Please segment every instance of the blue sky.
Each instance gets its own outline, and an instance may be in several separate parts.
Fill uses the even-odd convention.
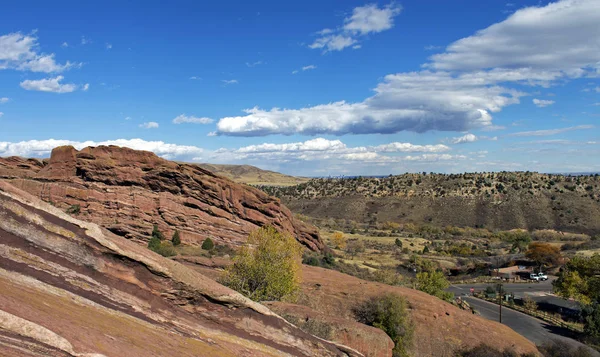
[[[222,163],[244,163],[297,175],[386,174],[413,171],[459,172],[466,171],[531,170],[550,172],[600,171],[600,134],[597,123],[600,116],[600,2],[595,0],[531,1],[427,1],[383,2],[343,1],[261,2],[230,1],[217,3],[140,1],[95,3],[76,1],[7,3],[0,13],[0,156],[48,157],[53,146],[68,144],[81,148],[88,145],[113,144],[154,151],[165,158],[188,161]]]

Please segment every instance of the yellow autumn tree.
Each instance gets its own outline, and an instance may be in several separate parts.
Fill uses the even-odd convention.
[[[341,232],[337,231],[332,235],[331,239],[335,249],[343,249],[346,247],[347,241],[347,237]]]
[[[290,234],[278,232],[274,227],[266,226],[251,233],[246,244],[241,248],[233,259],[233,264],[228,267],[222,280],[224,284],[255,301],[293,300],[299,289],[301,270],[302,247]]]

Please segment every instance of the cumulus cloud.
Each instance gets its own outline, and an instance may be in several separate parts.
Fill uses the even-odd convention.
[[[112,49],[113,46],[111,45],[113,44],[107,43],[106,42],[105,47],[107,50],[108,50]]]
[[[453,144],[458,144],[469,143],[473,142],[478,141],[479,138],[475,135],[470,133],[468,133],[463,136],[453,138],[449,141]]]
[[[213,122],[214,120],[210,118],[206,117],[201,117],[187,116],[186,114],[182,114],[174,118],[172,122],[175,124],[189,123],[198,124],[209,124]]]
[[[49,139],[47,140],[35,140],[16,142],[0,142],[0,157],[12,156],[33,157],[48,157],[52,149],[59,146],[70,145],[79,150],[89,146],[112,145],[153,152],[162,157],[167,159],[192,157],[203,153],[203,149],[195,146],[191,146],[172,144],[161,141],[147,141],[140,139],[122,139],[102,141],[78,141]]]
[[[246,115],[242,116],[220,118],[217,127],[220,135],[247,136],[261,136],[273,134],[291,135],[296,134],[312,135],[327,134],[341,135],[348,134],[394,133],[406,130],[420,132],[431,130],[450,131],[461,131],[492,126],[492,118],[490,113],[497,112],[507,105],[518,103],[523,93],[495,85],[482,85],[489,83],[467,77],[457,77],[445,72],[418,72],[389,75],[375,89],[376,94],[362,102],[348,103],[343,101],[299,109],[286,109],[274,108],[270,110],[255,108],[245,110]]]
[[[520,9],[503,21],[477,32],[475,35],[458,40],[447,47],[444,53],[433,55],[429,67],[439,70],[484,70],[489,68],[526,69],[555,72],[562,76],[575,77],[583,76],[584,71],[598,64],[600,57],[597,40],[600,36],[600,2],[593,0],[563,0],[540,7],[529,7]]]
[[[547,136],[554,135],[577,130],[581,130],[592,129],[596,127],[592,125],[580,125],[578,126],[568,127],[564,128],[548,129],[543,130],[527,131],[513,133],[508,135],[511,136],[521,137],[530,136]]]
[[[200,77],[194,76],[192,76],[188,79],[193,80],[202,80],[202,78]]]
[[[0,104],[4,104],[10,101],[10,99],[6,97],[0,97]]]
[[[355,50],[361,47],[357,44],[361,36],[376,33],[391,29],[394,25],[394,19],[401,11],[401,7],[393,4],[381,8],[374,4],[369,4],[364,6],[354,8],[351,16],[345,18],[342,26],[334,30],[327,28],[317,32],[319,37],[308,47],[312,49],[323,49],[324,52],[339,51],[352,46]]]
[[[68,61],[64,64],[60,64],[56,62],[54,54],[45,54],[39,52],[39,48],[38,39],[33,34],[27,35],[18,32],[0,36],[0,69],[14,69],[22,71],[40,72],[47,73],[61,72],[75,66],[81,66],[81,64],[72,63]]]
[[[156,122],[146,122],[139,125],[140,128],[148,129],[152,129],[160,127],[158,126],[160,125]]]
[[[59,83],[65,78],[62,76],[56,76],[58,77],[36,80],[26,80],[20,83],[20,86],[24,89],[33,91],[37,91],[57,93],[68,93],[73,92],[78,89],[77,85],[71,83],[67,84],[63,84]]]
[[[533,99],[532,101],[534,105],[541,108],[549,106],[555,103],[555,101],[551,100],[547,100]]]
[[[360,102],[350,103],[343,101],[297,109],[274,108],[269,110],[256,107],[245,111],[245,115],[221,118],[217,126],[219,135],[256,136],[276,134],[290,135],[298,133],[308,135],[331,134],[335,135],[379,133],[393,133],[405,130],[419,132],[431,130],[450,131],[488,130],[499,129],[492,122],[492,114],[500,111],[506,106],[519,103],[521,97],[527,94],[510,87],[515,84],[549,87],[562,80],[596,74],[600,60],[596,39],[600,37],[600,2],[593,0],[564,0],[541,7],[529,7],[518,10],[505,20],[451,44],[444,52],[432,56],[419,72],[389,74],[375,89],[375,95]],[[388,25],[375,26],[368,20],[359,25],[361,16],[352,14],[341,28],[321,30],[320,37],[310,46],[327,50],[342,49],[355,43],[356,37],[366,32],[376,32],[392,26],[394,22],[382,22]],[[376,13],[361,6],[357,12]],[[387,14],[394,7],[388,7]],[[399,9],[391,12],[397,14]]]
[[[304,142],[282,143],[266,143],[247,146],[236,149],[227,149],[223,148],[216,151],[211,157],[216,160],[263,160],[271,162],[316,161],[346,161],[374,163],[412,161],[424,160],[423,161],[449,160],[457,157],[452,155],[444,156],[440,153],[451,150],[447,146],[439,144],[435,145],[419,145],[408,143],[395,142],[373,146],[360,146],[350,147],[339,140],[330,140],[323,138],[315,138]],[[400,156],[404,153],[416,153],[414,152],[427,153],[419,156]]]
[[[232,80],[223,80],[221,81],[225,84],[223,85],[237,84],[238,82],[238,80],[234,79],[230,79]]]
[[[89,85],[90,87],[89,83],[87,83],[83,85],[82,90],[84,91],[88,91],[89,89]]]

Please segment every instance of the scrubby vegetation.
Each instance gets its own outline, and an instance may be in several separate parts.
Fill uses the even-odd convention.
[[[600,347],[600,254],[595,254],[590,257],[576,256],[567,263],[562,270],[558,278],[554,283],[554,289],[557,294],[566,298],[573,298],[579,301],[585,305],[583,312],[585,324],[584,331],[589,343]]]
[[[207,250],[209,251],[213,249],[215,245],[214,244],[213,240],[210,238],[206,238],[203,242],[201,247],[203,250]]]
[[[275,228],[266,226],[251,233],[246,244],[239,250],[233,260],[233,264],[228,267],[222,280],[224,284],[239,292],[255,301],[266,301],[287,299],[292,301],[299,289],[302,249],[295,239],[288,234],[278,232]]]
[[[318,197],[338,197],[357,194],[369,197],[380,197],[406,195],[411,191],[415,194],[429,197],[498,195],[521,191],[533,196],[550,191],[556,195],[567,192],[575,192],[595,200],[600,199],[600,190],[598,186],[600,179],[598,175],[569,176],[528,172],[502,172],[447,174],[427,173],[409,173],[401,175],[382,177],[317,178],[295,186],[258,186],[273,196],[307,199]]]
[[[535,357],[535,354],[523,354],[519,355],[512,349],[499,350],[491,346],[483,343],[479,345],[472,348],[467,348],[460,350],[456,353],[456,357]]]
[[[71,205],[66,211],[66,213],[76,215],[80,214],[81,208],[79,204],[74,204],[76,205]]]
[[[457,225],[461,228],[503,230],[535,228],[553,230],[564,230],[595,235],[600,233],[600,224],[596,218],[600,213],[600,175],[567,176],[524,172],[497,172],[492,173],[436,174],[408,174],[386,177],[326,178],[314,179],[299,185],[287,187],[259,187],[266,192],[280,198],[292,211],[324,220],[353,220],[359,224],[353,228],[357,233],[362,228],[372,229],[377,226],[388,230],[395,230],[391,226],[381,227],[388,222],[404,225],[425,223],[440,229],[449,225]]]
[[[328,340],[332,339],[333,330],[331,326],[327,323],[312,318],[302,319],[296,316],[285,313],[281,315],[284,319],[308,333],[319,337]]]
[[[385,295],[371,298],[355,308],[354,312],[358,321],[365,324],[379,328],[384,331],[392,340],[395,344],[393,351],[393,357],[403,357],[408,356],[408,351],[411,345],[414,332],[414,327],[410,317],[407,301],[402,297],[398,295],[389,293]]]

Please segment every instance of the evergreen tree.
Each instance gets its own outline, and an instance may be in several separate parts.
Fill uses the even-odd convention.
[[[201,248],[204,250],[212,250],[214,247],[214,243],[211,238],[206,238],[202,244]]]
[[[158,229],[158,225],[156,224],[154,224],[152,233],[152,237],[154,237],[161,241],[165,239],[165,238],[162,232]]]
[[[172,238],[172,242],[173,246],[177,246],[181,244],[180,234],[179,231],[176,230],[173,235]]]

